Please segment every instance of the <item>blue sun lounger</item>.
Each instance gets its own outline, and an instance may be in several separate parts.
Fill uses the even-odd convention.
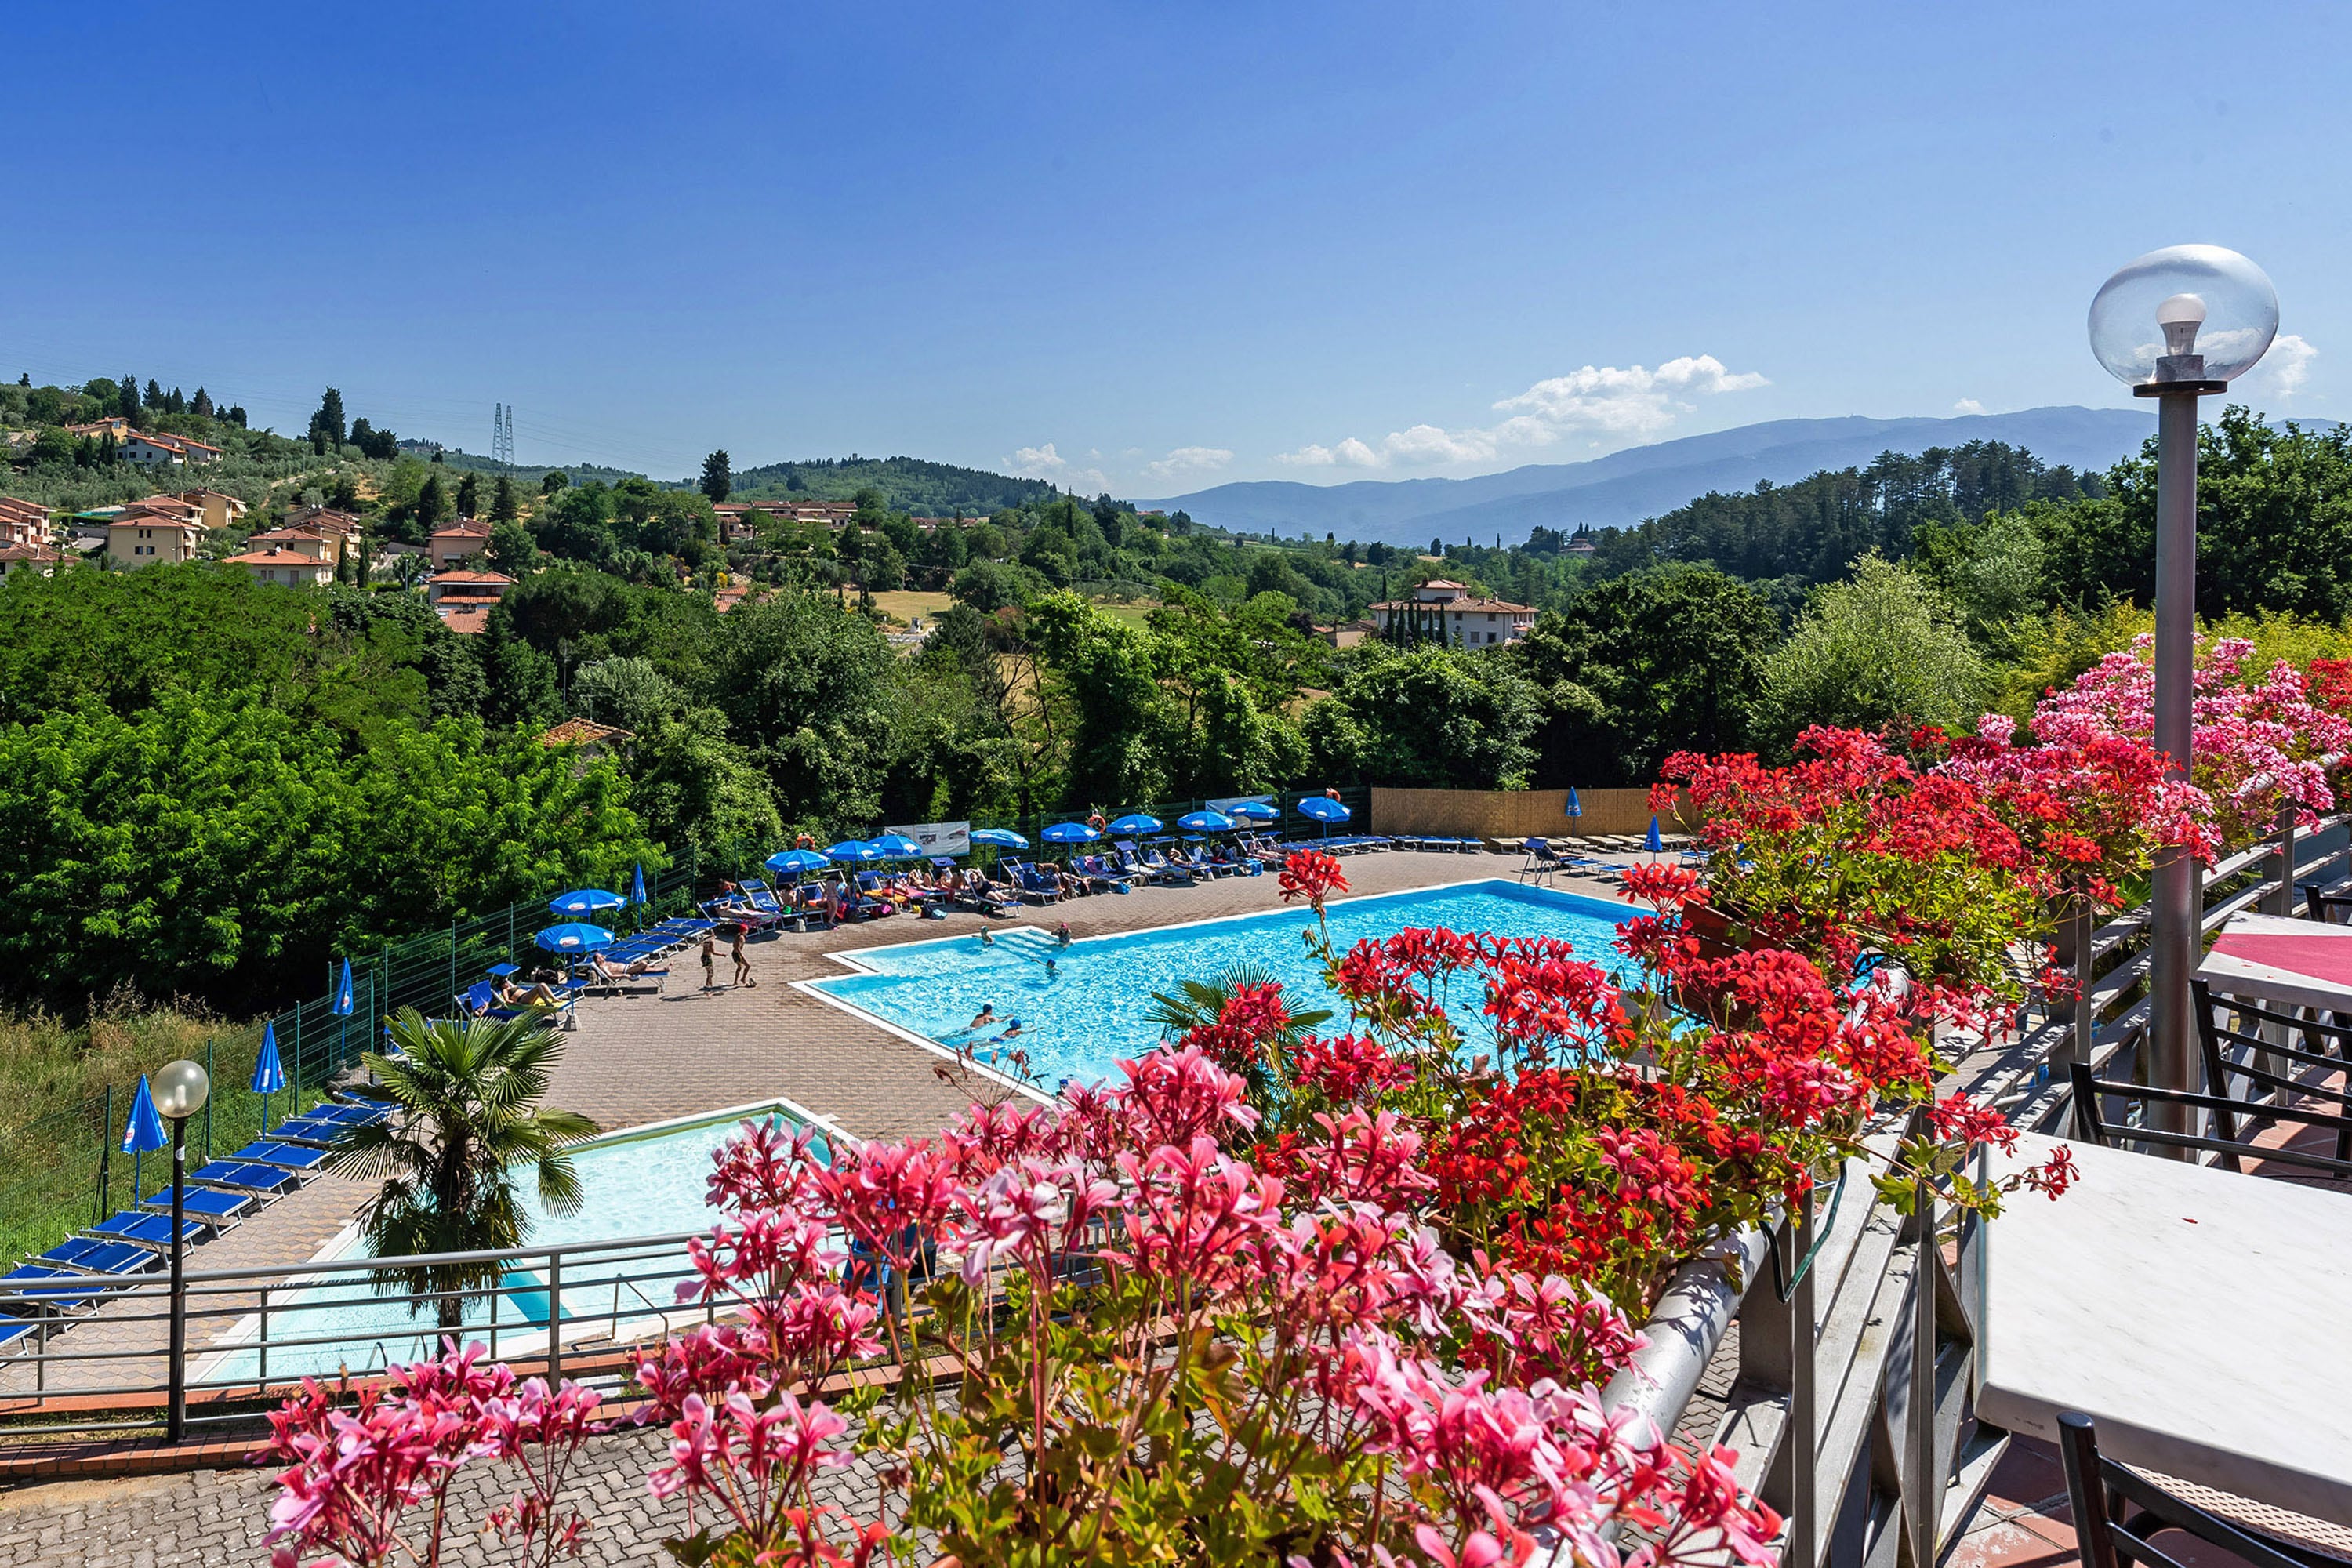
[[[27,1261],[31,1264],[72,1269],[97,1275],[128,1276],[147,1272],[158,1267],[162,1261],[158,1254],[128,1242],[88,1237],[76,1237]]]
[[[234,1193],[209,1188],[187,1188],[183,1194],[183,1216],[201,1219],[217,1230],[226,1229],[259,1205],[260,1200],[256,1194]],[[172,1190],[167,1186],[142,1201],[142,1206],[168,1214],[172,1205]]]
[[[27,1317],[45,1312],[62,1315],[93,1307],[106,1290],[106,1282],[97,1276],[36,1265],[23,1265],[0,1276],[0,1311],[13,1317]]]
[[[116,1214],[92,1228],[89,1234],[163,1248],[170,1245],[173,1233],[169,1214],[156,1214],[127,1210]],[[206,1221],[186,1218],[182,1225],[181,1238],[184,1242],[197,1241],[212,1227]]]
[[[299,1142],[329,1147],[340,1142],[345,1131],[341,1123],[318,1120],[307,1115],[287,1117],[267,1133],[268,1138],[276,1142]]]
[[[212,1162],[190,1173],[188,1178],[190,1183],[201,1185],[271,1195],[292,1189],[299,1184],[291,1171],[270,1165],[224,1160]]]
[[[228,1157],[233,1161],[280,1167],[293,1172],[308,1173],[320,1169],[333,1158],[331,1152],[326,1150],[276,1142],[264,1139],[248,1144]]]
[[[382,1101],[370,1103],[326,1101],[303,1113],[307,1120],[337,1123],[345,1126],[361,1126],[385,1120],[391,1113],[393,1106]]]

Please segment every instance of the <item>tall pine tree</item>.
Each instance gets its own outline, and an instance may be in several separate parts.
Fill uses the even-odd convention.
[[[514,486],[509,476],[501,474],[496,479],[490,514],[493,522],[519,521],[519,507]]]
[[[457,490],[456,504],[458,516],[462,519],[471,519],[478,515],[478,477],[469,470],[463,477]]]
[[[134,426],[140,418],[142,407],[137,381],[134,377],[127,375],[121,381],[118,388],[116,414]]]
[[[699,487],[702,493],[715,504],[728,500],[731,490],[730,456],[724,448],[709,454],[705,459]]]

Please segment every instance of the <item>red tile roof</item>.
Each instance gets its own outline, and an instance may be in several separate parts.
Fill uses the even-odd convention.
[[[543,745],[609,743],[635,740],[634,732],[583,718],[572,718],[546,730],[539,738]]]
[[[494,572],[478,572],[452,568],[432,575],[426,579],[428,584],[442,585],[478,584],[485,585],[515,585],[517,579]]]
[[[449,631],[462,635],[476,635],[486,631],[493,601],[461,599],[443,602],[434,607]]]
[[[328,563],[318,558],[298,552],[272,547],[265,550],[246,552],[224,558],[226,563],[253,565],[301,565],[320,570],[330,570]]]

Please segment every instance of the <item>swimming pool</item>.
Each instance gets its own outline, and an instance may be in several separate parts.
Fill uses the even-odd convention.
[[[705,1230],[718,1216],[705,1201],[712,1152],[748,1119],[772,1118],[798,1128],[814,1120],[789,1102],[770,1101],[609,1134],[573,1150],[584,1202],[572,1215],[548,1215],[528,1179],[520,1186],[530,1248],[584,1246]],[[291,1284],[271,1304],[266,1374],[273,1382],[307,1373],[328,1375],[346,1367],[358,1373],[436,1353],[438,1332],[431,1311],[412,1317],[404,1298],[378,1293],[359,1268],[369,1254],[355,1226],[329,1245],[318,1261],[352,1259],[352,1272],[310,1277],[311,1284]],[[592,1251],[564,1259],[561,1293],[567,1342],[605,1324],[641,1319],[673,1305],[672,1282],[688,1275],[682,1245]],[[498,1350],[509,1355],[543,1343],[552,1304],[545,1268],[530,1259],[506,1275],[507,1291],[498,1299],[469,1301],[462,1337],[487,1340],[496,1321]],[[198,1368],[197,1381],[214,1384],[258,1381],[264,1373],[263,1325],[257,1314],[239,1321],[227,1338],[236,1344]],[[822,1132],[814,1152],[826,1157]]]
[[[1026,926],[994,933],[992,944],[970,935],[835,954],[860,973],[802,983],[803,989],[950,1049],[969,1042],[984,1062],[999,1050],[995,1027],[964,1033],[983,1005],[1000,1020],[1020,1019],[1030,1073],[1049,1089],[1066,1079],[1092,1084],[1112,1076],[1117,1063],[1157,1047],[1160,1031],[1149,1016],[1153,993],[1172,994],[1183,979],[1210,980],[1245,959],[1280,977],[1297,1006],[1331,1005],[1319,969],[1301,939],[1315,919],[1308,909],[1294,906],[1213,921],[1079,940],[1062,949],[1044,928]],[[1638,912],[1630,906],[1498,879],[1332,901],[1328,908],[1331,938],[1341,952],[1360,940],[1435,927],[1507,936],[1548,936],[1567,940],[1580,955],[1613,972],[1634,967],[1612,947],[1617,923]],[[1256,879],[1275,903],[1275,878]]]

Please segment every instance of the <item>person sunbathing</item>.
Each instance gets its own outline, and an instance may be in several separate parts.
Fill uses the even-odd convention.
[[[527,989],[513,983],[511,979],[502,978],[495,984],[493,994],[499,1005],[509,1007],[552,1007],[560,1005],[561,999],[545,980],[537,980]]]
[[[633,960],[624,968],[617,968],[600,954],[591,955],[590,966],[600,982],[609,984],[615,984],[644,975],[651,966],[652,961],[649,957],[642,957]]]

